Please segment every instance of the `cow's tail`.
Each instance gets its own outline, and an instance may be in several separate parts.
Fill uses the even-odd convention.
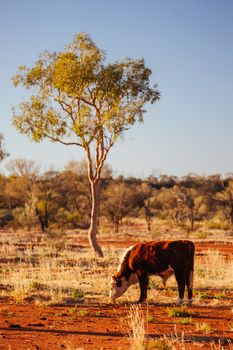
[[[194,265],[195,246],[193,242],[189,242],[188,247],[188,261],[186,273],[186,284],[188,291],[188,303],[190,304],[192,303],[193,289],[193,283]]]

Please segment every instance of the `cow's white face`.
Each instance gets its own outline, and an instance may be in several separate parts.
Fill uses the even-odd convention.
[[[117,299],[118,298],[125,293],[125,292],[132,284],[136,284],[138,282],[138,278],[136,274],[134,273],[132,273],[127,281],[125,277],[118,278],[120,277],[113,276],[111,280],[110,286],[110,290],[109,297],[113,300]]]

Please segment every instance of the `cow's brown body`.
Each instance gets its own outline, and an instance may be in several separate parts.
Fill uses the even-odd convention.
[[[190,305],[192,300],[193,286],[194,254],[195,248],[193,242],[186,240],[178,240],[176,241],[168,241],[150,242],[137,244],[127,251],[122,262],[119,270],[115,276],[113,276],[112,289],[112,298],[114,299],[123,294],[126,289],[131,285],[139,282],[141,292],[139,302],[146,300],[147,296],[147,291],[149,279],[149,275],[160,275],[164,282],[174,272],[179,291],[179,303],[183,302],[185,287],[186,284],[188,292],[188,301]],[[127,283],[126,287],[122,293],[120,290],[122,283]],[[119,289],[120,293],[116,293]]]

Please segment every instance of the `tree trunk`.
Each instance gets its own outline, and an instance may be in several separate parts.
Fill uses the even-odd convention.
[[[146,220],[147,225],[147,229],[150,233],[151,229],[151,211],[149,207],[149,206],[144,205],[145,220]]]
[[[48,205],[47,201],[45,201],[44,212],[45,219],[44,220],[44,225],[46,229],[48,228],[49,224],[49,218],[48,209]]]
[[[91,215],[91,220],[90,227],[88,233],[88,237],[90,245],[94,252],[96,254],[100,257],[103,257],[103,253],[97,241],[97,237],[99,225],[99,212],[100,192],[100,181],[99,179],[96,181],[90,181],[91,189],[92,202]]]
[[[233,226],[233,205],[231,205],[230,210],[230,221]]]
[[[114,221],[115,225],[115,233],[118,233],[119,232],[119,228],[120,220],[118,217],[115,217]]]
[[[45,229],[45,227],[43,219],[41,215],[40,216],[40,212],[38,208],[36,207],[35,211],[36,215],[38,218],[42,232],[44,233]]]

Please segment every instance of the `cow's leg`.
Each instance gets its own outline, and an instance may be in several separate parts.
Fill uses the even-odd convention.
[[[138,277],[139,281],[140,289],[140,293],[139,304],[147,299],[147,290],[149,281],[148,274],[148,273],[139,271],[141,272],[137,272]]]
[[[181,305],[183,303],[184,299],[185,283],[185,276],[184,272],[180,271],[175,271],[175,276],[178,286],[179,294],[179,298],[177,302],[178,305]]]
[[[190,306],[192,304],[193,288],[193,272],[192,270],[188,270],[186,273],[186,284],[188,292],[188,305]]]

